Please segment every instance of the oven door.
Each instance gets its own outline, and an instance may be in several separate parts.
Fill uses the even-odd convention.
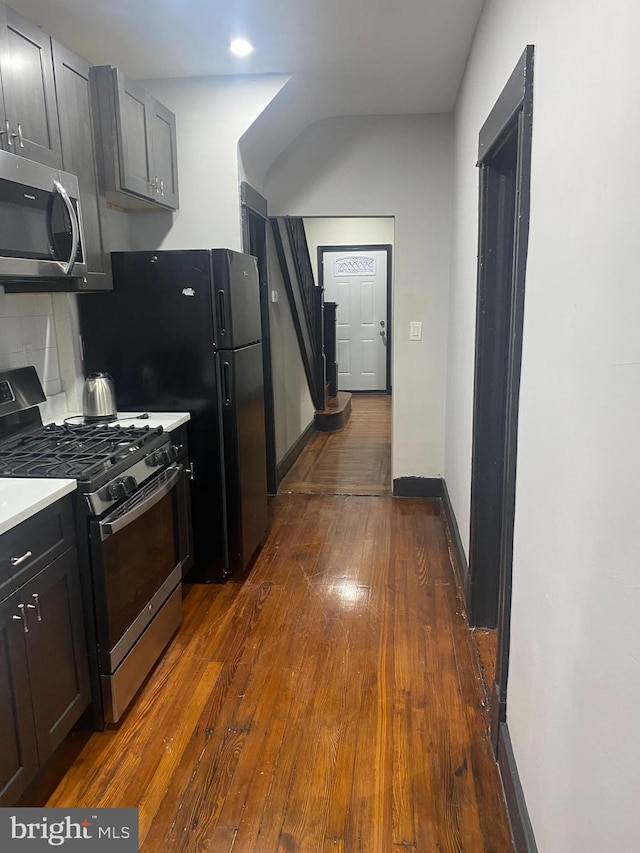
[[[104,518],[90,522],[90,531],[94,596],[105,720],[115,722],[159,656],[181,620],[181,564],[179,556],[179,521],[181,513],[181,481],[185,474],[181,464],[167,468]]]

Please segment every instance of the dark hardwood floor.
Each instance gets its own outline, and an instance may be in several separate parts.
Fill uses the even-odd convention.
[[[366,395],[354,394],[352,400],[352,414],[345,427],[337,432],[316,432],[280,486],[279,492],[332,494],[388,495],[391,489],[391,397],[386,395]]]
[[[290,851],[342,851],[346,853],[385,853],[389,851],[508,853],[512,848],[497,768],[490,748],[478,660],[452,571],[438,501],[369,496],[280,494],[270,502],[272,521],[268,540],[248,574],[223,584],[186,587],[184,622],[121,725],[92,736],[47,803],[52,806],[138,806],[142,852],[207,851],[214,853],[286,853]]]

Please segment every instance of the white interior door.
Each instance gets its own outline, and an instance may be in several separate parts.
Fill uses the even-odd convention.
[[[387,387],[387,252],[383,249],[368,251],[323,251],[323,280],[325,301],[337,302],[337,343],[338,389],[352,391],[384,391]]]

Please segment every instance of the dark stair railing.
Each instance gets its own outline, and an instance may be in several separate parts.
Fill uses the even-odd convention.
[[[337,397],[337,392],[338,369],[337,360],[336,325],[336,318],[337,304],[334,302],[325,302],[323,308],[324,349],[326,368],[326,373],[327,393],[329,397]]]
[[[325,363],[323,343],[323,308],[322,289],[315,284],[303,222],[300,217],[270,217],[276,249],[288,297],[306,376],[314,406],[318,410],[324,410],[326,403],[325,378]]]

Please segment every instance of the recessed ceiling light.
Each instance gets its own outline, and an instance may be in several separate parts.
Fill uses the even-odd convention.
[[[235,56],[244,57],[250,55],[254,49],[250,42],[245,39],[238,38],[232,40],[230,44],[230,50]]]

